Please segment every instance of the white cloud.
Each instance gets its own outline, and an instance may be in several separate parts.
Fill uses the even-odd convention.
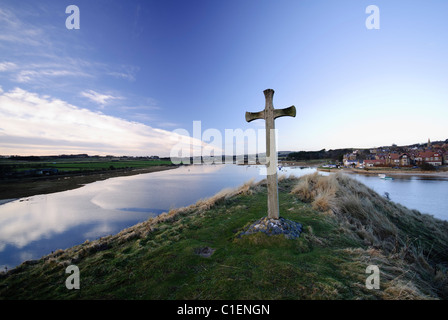
[[[28,154],[41,155],[70,153],[107,154],[143,156],[156,154],[162,156],[169,156],[171,148],[177,143],[172,132],[154,128],[137,122],[133,122],[74,106],[64,101],[31,93],[22,89],[17,88],[8,92],[0,93],[0,149],[3,154]]]
[[[17,68],[17,65],[15,63],[9,62],[1,62],[0,65],[0,72],[9,71]]]
[[[122,99],[122,97],[113,96],[111,95],[101,94],[92,90],[87,90],[89,91],[84,91],[79,94],[84,97],[85,97],[98,104],[101,106],[105,106],[109,101],[113,100]]]
[[[33,79],[32,78],[38,75],[39,74],[35,71],[25,70],[27,71],[21,71],[16,75],[15,80],[17,82],[24,83],[29,82]]]

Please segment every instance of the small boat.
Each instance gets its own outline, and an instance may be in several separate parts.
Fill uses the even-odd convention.
[[[386,174],[378,174],[378,175],[380,179],[389,180],[393,180],[393,178],[385,175]]]

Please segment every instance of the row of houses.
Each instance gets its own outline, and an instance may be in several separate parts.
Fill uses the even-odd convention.
[[[429,164],[438,167],[436,166],[448,165],[448,152],[443,153],[443,152],[427,150],[428,151],[414,152],[393,152],[386,154],[376,154],[367,159],[358,159],[357,152],[350,154],[344,155],[343,160],[344,166],[349,167],[396,167],[419,166],[425,164]]]

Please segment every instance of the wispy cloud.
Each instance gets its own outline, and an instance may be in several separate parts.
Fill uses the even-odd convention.
[[[140,105],[136,106],[122,106],[119,108],[125,111],[136,111],[134,112],[141,111],[148,111],[161,110],[161,108],[159,106],[155,105]]]
[[[42,18],[38,24],[34,16],[39,14],[48,15],[42,8],[36,9],[37,5],[32,6],[38,13],[20,7],[20,10],[12,10],[6,6],[0,7],[0,48],[4,61],[0,61],[0,72],[9,72],[7,79],[13,82],[30,84],[36,87],[47,87],[56,86],[60,87],[62,83],[66,86],[71,86],[84,83],[87,78],[97,80],[105,76],[121,79],[127,81],[134,82],[140,67],[126,64],[110,65],[90,59],[87,55],[78,54],[88,52],[91,48],[81,41],[71,45],[79,51],[68,53],[65,49],[67,45],[67,34],[64,26],[58,27],[54,24],[54,20],[47,21]]]
[[[131,155],[146,155],[157,154],[163,156],[169,156],[170,150],[177,142],[176,135],[169,131],[151,127],[138,122],[133,122],[75,106],[64,101],[46,96],[40,96],[22,89],[17,88],[8,92],[0,92],[0,149],[3,154],[51,154],[74,153]]]
[[[80,95],[98,104],[102,107],[103,107],[111,101],[115,100],[119,100],[123,99],[123,98],[119,96],[115,96],[108,94],[102,94],[97,92],[93,90],[88,90],[80,93]]]
[[[88,79],[94,81],[105,75],[130,81],[135,81],[135,73],[130,71],[125,73],[109,71],[114,68],[101,63],[98,63],[77,58],[76,59],[67,57],[63,58],[48,54],[43,57],[26,59],[28,61],[6,61],[0,62],[0,72],[7,74],[8,80],[18,83],[25,83],[37,86],[55,86],[63,83],[73,88],[73,85],[81,86],[85,85],[85,80]],[[31,62],[34,60],[44,60],[44,62]]]
[[[17,28],[21,26],[18,21],[14,14],[9,10],[2,8],[0,8],[0,22],[12,28]]]
[[[139,72],[140,68],[136,66],[130,65],[123,65],[116,67],[115,70],[110,71],[105,73],[118,79],[123,79],[128,81],[133,82],[136,80],[136,74]]]
[[[21,83],[26,83],[31,82],[42,81],[45,79],[59,77],[90,77],[90,75],[81,71],[75,70],[70,70],[62,68],[60,69],[48,69],[26,70],[22,70],[17,73],[15,77],[15,81]]]
[[[20,44],[25,44],[29,46],[40,46],[48,44],[42,28],[31,24],[27,22],[20,19],[15,13],[10,10],[6,8],[0,8],[0,27],[2,31],[0,34],[0,41],[4,41],[9,43]]]
[[[161,127],[168,127],[175,128],[179,127],[179,124],[178,123],[170,122],[160,122],[157,124]]]
[[[127,80],[132,82],[135,81],[135,76],[131,74],[127,73],[119,72],[110,72],[108,74],[116,78],[119,78]]]
[[[3,72],[13,70],[17,68],[17,65],[15,63],[9,62],[0,62],[0,72]]]

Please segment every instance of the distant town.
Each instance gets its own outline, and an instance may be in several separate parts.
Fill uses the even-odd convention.
[[[399,147],[395,145],[388,147],[384,147],[369,149],[367,153],[366,150],[356,150],[343,156],[343,165],[347,167],[365,168],[378,167],[408,167],[417,166],[424,169],[431,169],[448,164],[448,145],[447,141],[443,142],[438,142],[432,143],[429,139],[427,144],[421,144]]]
[[[424,170],[436,170],[441,167],[448,165],[448,140],[431,142],[429,138],[427,143],[420,143],[404,146],[399,146],[395,145],[364,149],[341,149],[313,151],[285,152],[279,153],[279,159],[287,161],[298,161],[319,160],[326,161],[329,163],[324,167],[337,167],[358,168],[358,169],[387,167],[392,168],[410,168],[417,167]]]

